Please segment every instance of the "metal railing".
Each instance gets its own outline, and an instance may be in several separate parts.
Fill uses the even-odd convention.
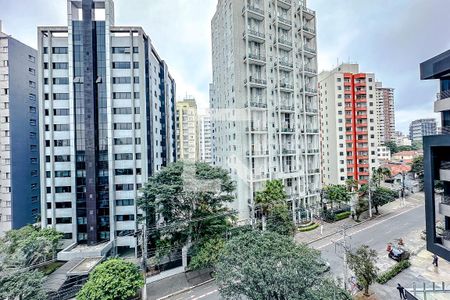
[[[301,91],[302,92],[313,93],[317,93],[317,90],[316,89],[308,88],[301,88],[300,92]]]
[[[450,90],[446,90],[448,91],[442,91],[439,93],[437,93],[437,101],[442,100],[449,98],[450,98]]]
[[[431,287],[424,282],[420,288],[414,281],[412,288],[406,288],[406,295],[408,300],[423,299],[438,299],[436,295],[449,294],[448,298],[450,298],[450,285],[443,282],[439,283],[434,283],[436,282],[431,283]]]
[[[304,45],[303,48],[304,51],[307,51],[311,53],[316,53],[316,49],[312,48],[309,47]]]
[[[295,154],[296,152],[296,150],[294,149],[282,149],[282,154],[288,154],[286,155]]]
[[[290,26],[292,25],[292,21],[280,16],[278,18],[279,23],[280,22],[286,24]]]
[[[302,26],[303,30],[312,34],[315,34],[315,29],[311,28],[307,26]]]
[[[287,133],[293,133],[294,131],[294,129],[292,128],[280,128],[282,129],[277,129],[278,132]]]
[[[245,105],[246,108],[250,107],[253,108],[263,108],[263,109],[267,108],[267,104],[265,103],[252,101],[248,104],[247,102]]]
[[[440,169],[449,170],[450,170],[450,162],[446,161],[442,161],[440,165]]]
[[[264,39],[265,38],[265,34],[258,31],[252,29],[248,29],[248,34]],[[245,36],[245,33],[244,34]]]
[[[286,67],[293,68],[293,63],[288,61],[283,60],[279,60],[278,62],[280,66],[284,66]]]
[[[248,82],[256,84],[266,85],[267,83],[267,81],[266,80],[257,78],[250,76],[248,80],[246,78],[244,81],[245,85]]]
[[[260,8],[253,5],[247,5],[247,6],[243,8],[242,13],[244,13],[247,8],[248,10],[256,13],[262,15],[264,15],[264,10]]]
[[[260,156],[269,155],[269,151],[267,150],[251,150],[253,151],[248,151],[246,152],[247,156],[250,156],[250,152],[252,156]]]
[[[275,86],[277,87],[286,89],[290,89],[290,90],[294,89],[294,86],[292,84],[284,82],[281,82]]]
[[[301,8],[303,11],[309,14],[314,16],[315,14],[315,12],[313,10],[309,9],[305,6],[302,5]]]
[[[278,110],[293,111],[295,110],[295,107],[294,106],[286,105],[281,105],[276,107]]]
[[[278,43],[289,46],[290,47],[292,47],[292,41],[289,40],[281,37],[278,38]]]
[[[264,61],[264,62],[266,61],[266,57],[264,55],[256,54],[249,53],[248,58],[251,59],[255,60]],[[246,59],[246,57],[243,58]]]

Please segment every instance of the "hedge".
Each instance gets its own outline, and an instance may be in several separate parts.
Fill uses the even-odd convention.
[[[338,221],[348,218],[351,214],[351,212],[350,211],[346,211],[346,212],[339,213],[335,215],[334,219],[336,220],[334,221]]]
[[[301,232],[305,232],[313,230],[320,226],[319,224],[315,223],[314,224],[304,227],[302,227],[298,228],[298,231]]]
[[[384,284],[386,283],[397,275],[404,270],[410,267],[411,263],[407,260],[403,260],[398,263],[394,266],[389,269],[385,272],[378,276],[376,280],[379,284]]]

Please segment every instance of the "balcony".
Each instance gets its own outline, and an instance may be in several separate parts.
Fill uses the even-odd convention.
[[[292,4],[292,1],[290,0],[278,0],[277,2],[279,7],[281,7],[285,9],[290,9]]]
[[[247,151],[246,154],[248,156],[260,157],[267,156],[269,155],[269,151],[267,150],[253,150],[251,151]]]
[[[269,174],[267,173],[262,173],[258,174],[253,174],[252,178],[251,176],[250,179],[250,180],[257,181],[264,181],[268,179],[269,179]]]
[[[283,127],[278,129],[277,128],[277,132],[283,134],[293,134],[295,130],[293,129],[295,128]]]
[[[307,94],[311,96],[313,96],[317,95],[317,90],[315,89],[310,88],[306,87],[307,88],[302,88],[301,87],[300,92]]]
[[[288,16],[285,17],[279,16],[278,17],[276,20],[277,20],[277,24],[279,28],[281,28],[285,30],[290,30],[292,27],[292,21],[288,19],[287,20]]]
[[[247,133],[254,134],[267,134],[268,128],[266,127],[250,127],[252,128],[247,127],[246,130]]]
[[[293,69],[293,63],[289,61],[281,59],[279,59],[279,60],[275,62],[275,66],[278,66],[280,70],[288,71],[292,71]]]
[[[286,92],[293,92],[294,90],[294,86],[292,84],[284,82],[279,82],[281,83],[277,83],[275,87],[280,89],[281,91]]]
[[[311,58],[315,57],[317,53],[317,50],[311,47],[304,45],[303,46],[303,52],[306,57]]]
[[[242,13],[245,17],[245,13],[247,12],[248,17],[261,21],[264,20],[264,10],[260,8],[253,5],[247,5],[243,8]]]
[[[308,39],[314,38],[315,36],[315,29],[312,28],[304,25],[305,26],[302,26],[303,31],[303,35]]]
[[[293,44],[290,40],[283,37],[278,37],[278,38],[275,43],[277,44],[279,48],[287,51],[291,51],[293,46]]]
[[[295,112],[295,107],[290,105],[279,105],[281,106],[277,106],[276,109],[280,112],[286,112],[291,113]]]
[[[266,64],[266,58],[264,55],[256,54],[250,54],[252,53],[248,54],[248,59],[246,55],[244,58],[244,63],[247,63],[255,65],[260,65],[262,66]]]
[[[308,173],[311,174],[309,175],[316,174],[320,173],[320,169],[318,168],[310,168],[312,169],[308,169]]]
[[[310,107],[306,107],[305,113],[307,114],[314,115],[318,113],[318,109],[317,109]]]
[[[307,19],[307,20],[311,20],[315,17],[315,13],[314,11],[309,9],[305,6],[301,5],[299,8],[299,12],[302,11],[303,17]]]
[[[287,156],[291,155],[295,155],[296,154],[296,150],[294,149],[282,149],[281,154]]]
[[[308,152],[305,154],[310,155],[314,155],[320,153],[320,150],[319,149],[315,147],[310,147],[312,148],[308,148],[306,152]]]
[[[267,104],[259,101],[250,101],[250,102],[245,104],[245,105],[246,108],[250,108],[258,110],[263,110],[267,109]]]
[[[439,112],[450,110],[450,90],[448,91],[443,91],[437,94],[437,99],[434,104],[434,111],[438,113]]]
[[[319,129],[312,129],[308,128],[305,130],[307,134],[319,134]]]
[[[266,80],[251,76],[250,76],[248,80],[246,79],[244,80],[244,84],[246,87],[248,83],[250,87],[263,88],[265,88],[267,84],[267,82]]]
[[[308,77],[313,78],[317,76],[317,71],[315,69],[308,67],[304,67],[303,72],[306,77]]]
[[[248,39],[248,41],[253,41],[259,43],[264,43],[265,41],[265,34],[253,29],[249,29],[243,33],[243,37],[244,39]]]

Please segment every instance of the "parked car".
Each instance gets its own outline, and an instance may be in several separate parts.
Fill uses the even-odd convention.
[[[389,253],[388,255],[389,257],[390,258],[398,262],[409,259],[410,255],[411,254],[407,251],[403,249],[399,248],[395,248],[393,247]]]

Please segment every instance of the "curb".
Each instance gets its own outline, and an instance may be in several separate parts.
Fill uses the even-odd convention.
[[[168,295],[162,297],[157,299],[158,300],[164,300],[169,298],[180,294],[194,289],[198,287],[202,286],[214,281],[215,279],[213,278],[199,284],[183,289]]]
[[[391,212],[387,213],[378,215],[371,218],[372,219],[367,219],[353,225],[348,228],[348,229],[356,227],[365,223],[369,221],[374,220],[382,216],[386,216],[391,214]],[[340,232],[340,230],[333,232],[315,239],[306,243],[306,245],[309,245],[314,243],[332,236]]]

